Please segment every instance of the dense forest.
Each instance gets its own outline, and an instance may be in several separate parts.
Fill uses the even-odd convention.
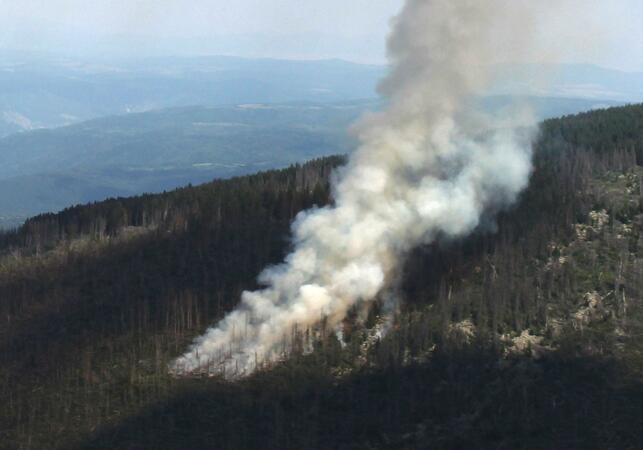
[[[643,134],[643,105],[595,111],[544,122],[536,144],[532,181],[515,206],[484,222],[472,237],[458,241],[443,240],[412,252],[401,271],[400,305],[388,334],[380,336],[383,318],[377,302],[366,318],[355,310],[345,321],[341,339],[332,330],[320,336],[312,353],[295,353],[289,360],[235,383],[208,377],[175,378],[168,373],[168,363],[187,348],[192,339],[234,307],[242,291],[256,287],[256,275],[268,264],[279,262],[289,249],[289,224],[300,210],[332,202],[329,180],[345,158],[324,158],[286,169],[188,187],[161,194],[115,199],[31,218],[19,229],[0,235],[0,449],[454,449],[458,448],[635,449],[643,447]]]

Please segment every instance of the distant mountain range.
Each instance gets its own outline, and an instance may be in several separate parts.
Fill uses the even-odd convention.
[[[266,59],[251,59],[223,56],[177,57],[107,60],[96,59],[92,61],[42,55],[0,52],[0,137],[14,132],[67,125],[103,116],[195,105],[216,106],[246,103],[281,103],[297,101],[334,102],[376,97],[376,84],[386,72],[386,66],[358,64],[340,60],[299,61]],[[495,95],[525,95],[547,97],[580,98],[596,101],[634,102],[643,101],[643,73],[629,73],[587,65],[523,65],[499,65],[497,82],[488,94]]]
[[[37,56],[4,55],[0,53],[0,136],[24,130],[65,125],[103,116],[195,105],[227,105],[243,103],[277,103],[297,101],[331,102],[375,97],[375,85],[385,72],[385,67],[356,64],[339,60],[293,61],[262,59],[248,59],[220,56],[185,58],[150,58],[146,59],[90,62]]]
[[[521,95],[555,97],[588,99],[599,102],[607,100],[628,103],[636,103],[643,102],[643,72],[627,72],[599,67],[594,65],[582,64],[509,64],[498,67],[496,82],[490,94],[504,95],[513,94]]]

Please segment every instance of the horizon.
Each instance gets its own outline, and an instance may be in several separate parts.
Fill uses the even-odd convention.
[[[233,7],[219,1],[196,0],[187,7],[177,0],[150,1],[96,0],[89,11],[80,0],[26,0],[19,3],[1,0],[5,11],[0,20],[0,52],[41,52],[73,58],[113,59],[151,57],[233,56],[253,59],[257,57],[284,60],[315,60],[338,59],[361,64],[386,65],[386,42],[390,22],[401,5],[402,0],[355,1],[348,5],[332,0],[320,4],[304,5],[294,0],[241,0]],[[513,63],[539,63],[552,60],[564,64],[588,64],[629,72],[643,72],[643,31],[639,26],[643,18],[643,4],[634,0],[618,0],[605,5],[597,0],[591,0],[578,7],[564,10],[543,29],[533,30],[545,48],[551,35],[568,43],[556,55],[544,54],[536,49],[522,61],[506,61]]]
[[[339,56],[304,56],[300,57],[274,56],[251,56],[239,54],[215,53],[163,53],[138,56],[123,54],[81,55],[53,50],[43,50],[8,48],[0,48],[0,64],[3,58],[8,56],[16,58],[27,57],[35,58],[40,61],[47,62],[56,59],[84,62],[101,62],[124,63],[134,61],[146,61],[167,59],[188,60],[192,59],[223,58],[252,61],[299,62],[303,63],[310,62],[337,62],[360,66],[385,68],[391,65],[386,60],[370,62],[350,59]],[[593,68],[630,74],[643,74],[643,68],[637,69],[622,68],[599,62],[587,61],[568,62],[564,61],[551,62],[547,61],[508,61],[491,63],[492,66],[528,66],[551,67],[579,67]]]

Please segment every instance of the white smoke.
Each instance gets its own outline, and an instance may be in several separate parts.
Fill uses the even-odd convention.
[[[443,235],[451,237],[464,236],[476,228],[483,213],[511,203],[528,182],[531,169],[531,137],[535,128],[532,120],[498,120],[486,116],[476,109],[473,99],[489,83],[490,69],[504,40],[511,39],[513,48],[518,40],[530,37],[533,3],[515,0],[408,0],[397,18],[388,44],[392,71],[379,88],[388,105],[384,112],[367,115],[355,128],[361,144],[334,183],[335,206],[300,213],[292,227],[295,250],[278,266],[266,269],[259,279],[267,288],[253,292],[244,292],[240,306],[196,341],[188,353],[176,360],[172,368],[175,374],[213,368],[230,378],[252,373],[258,364],[281,359],[293,329],[315,327],[323,316],[328,327],[336,327],[352,307],[369,303],[393,282],[402,259],[411,249]],[[547,1],[539,3],[544,8],[554,4]]]

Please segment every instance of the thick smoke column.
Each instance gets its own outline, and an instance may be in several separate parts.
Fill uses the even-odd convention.
[[[477,227],[482,214],[512,202],[528,182],[531,169],[531,133],[521,124],[492,120],[476,110],[474,96],[486,87],[490,65],[503,38],[514,40],[524,32],[533,6],[519,0],[409,0],[396,20],[389,42],[389,54],[392,71],[379,87],[388,104],[384,112],[367,115],[355,128],[361,144],[338,177],[334,187],[335,206],[300,213],[292,227],[295,249],[281,265],[266,269],[259,279],[268,287],[260,291],[243,293],[241,306],[195,342],[190,351],[176,361],[171,369],[177,374],[207,368],[233,377],[251,373],[258,363],[276,360],[283,355],[285,337],[291,334],[295,326],[301,329],[314,326],[324,317],[329,327],[337,326],[353,306],[368,303],[392,283],[402,259],[413,247],[433,241],[439,236],[456,237],[468,234]]]

